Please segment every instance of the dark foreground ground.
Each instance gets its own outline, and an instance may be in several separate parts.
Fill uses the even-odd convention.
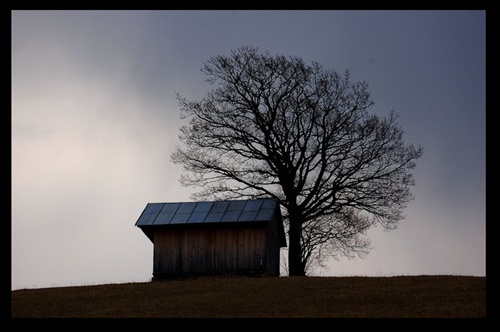
[[[466,276],[414,276],[380,277],[232,277],[205,277],[138,283],[112,284],[89,286],[15,290],[11,294],[11,318],[60,318],[65,317],[76,318],[282,318],[486,318],[486,278]]]

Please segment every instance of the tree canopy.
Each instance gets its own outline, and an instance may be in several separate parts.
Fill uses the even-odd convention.
[[[398,116],[393,110],[386,118],[368,112],[374,105],[366,82],[351,82],[349,70],[341,74],[324,68],[318,63],[306,64],[301,58],[260,52],[256,47],[240,47],[228,56],[221,55],[210,58],[201,69],[212,87],[200,101],[190,101],[178,94],[181,117],[190,121],[181,127],[179,138],[183,145],[177,146],[171,157],[173,162],[183,165],[184,171],[180,179],[182,185],[200,188],[192,197],[200,199],[223,199],[273,197],[278,198],[284,212],[289,244],[288,269],[289,275],[305,275],[310,264],[328,257],[362,255],[368,253],[370,242],[365,236],[368,229],[376,223],[389,230],[396,228],[399,221],[404,219],[403,211],[413,198],[410,188],[415,184],[412,172],[423,152],[422,147],[404,143],[402,130],[397,122]]]

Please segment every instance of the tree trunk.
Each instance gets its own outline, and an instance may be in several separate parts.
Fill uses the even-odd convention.
[[[288,259],[289,271],[289,276],[305,276],[305,264],[303,264],[301,254],[301,216],[295,211],[289,211],[290,224],[289,227],[289,255]]]

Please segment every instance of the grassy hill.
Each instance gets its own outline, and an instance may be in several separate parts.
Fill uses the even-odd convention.
[[[415,318],[419,317],[446,318],[479,318],[486,317],[486,278],[466,276],[412,276],[378,277],[255,277],[232,276],[228,277],[205,277],[137,283],[111,284],[87,286],[13,290],[11,294],[11,314],[13,318],[43,318],[47,317],[94,318],[144,318],[148,317],[175,318],[328,318],[336,317],[371,318]]]

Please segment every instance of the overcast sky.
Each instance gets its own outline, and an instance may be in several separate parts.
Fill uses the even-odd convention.
[[[375,102],[373,112],[386,117],[392,108],[400,115],[399,122],[405,133],[404,142],[423,146],[424,152],[414,172],[416,184],[412,189],[415,198],[405,211],[406,217],[395,231],[386,232],[376,227],[368,232],[373,249],[365,259],[332,261],[326,269],[316,270],[315,275],[327,276],[462,275],[486,276],[485,73],[485,11],[446,11],[150,11],[60,11],[12,11],[12,264],[11,289],[149,281],[152,275],[153,244],[134,224],[148,202],[189,201],[193,188],[183,188],[178,181],[182,169],[170,162],[170,154],[179,140],[180,112],[175,96],[176,91],[191,99],[200,99],[209,88],[200,69],[209,57],[225,54],[241,46],[256,46],[271,53],[302,57],[307,63],[317,61],[325,67],[340,72],[350,69],[353,81],[366,80]]]

